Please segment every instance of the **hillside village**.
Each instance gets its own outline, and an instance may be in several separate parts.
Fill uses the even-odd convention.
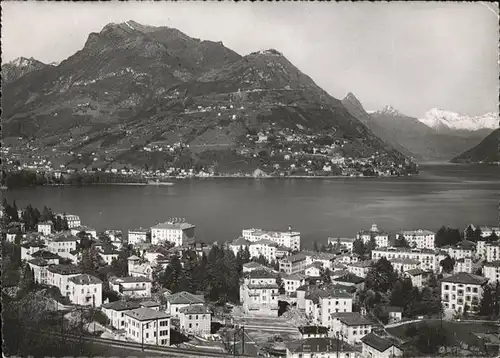
[[[196,226],[181,218],[171,218],[165,222],[124,232],[110,228],[101,233],[89,227],[74,213],[54,213],[47,207],[40,211],[30,206],[20,209],[4,201],[2,209],[3,277],[3,294],[18,300],[37,294],[66,313],[55,329],[65,331],[72,321],[81,319],[80,330],[105,338],[150,345],[203,349],[236,355],[298,357],[406,357],[427,355],[454,356],[459,355],[488,356],[499,354],[500,340],[498,323],[500,300],[500,227],[468,225],[462,230],[441,227],[437,232],[415,228],[389,234],[375,224],[356,233],[351,237],[330,237],[312,250],[305,249],[299,231],[291,227],[285,230],[242,229],[240,236],[227,242],[203,243],[196,240]]]

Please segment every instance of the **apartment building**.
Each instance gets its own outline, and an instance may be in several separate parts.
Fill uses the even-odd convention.
[[[126,337],[134,341],[146,344],[166,346],[170,346],[170,317],[167,313],[143,307],[142,307],[128,311],[124,314],[126,319],[125,322],[125,331]]]
[[[70,235],[66,232],[67,233],[61,233],[53,237],[48,243],[48,251],[49,251],[58,255],[65,258],[72,259],[73,255],[70,253],[76,250],[78,238],[72,235]]]
[[[81,226],[81,221],[79,217],[80,216],[69,214],[63,213],[59,213],[55,215],[56,219],[57,217],[61,217],[61,220],[67,219],[66,220],[68,224],[68,228],[70,229]]]
[[[446,251],[450,257],[456,260],[466,258],[471,258],[473,255],[473,250],[469,248],[456,246],[447,246],[442,248],[442,250]]]
[[[50,221],[45,221],[43,222],[39,222],[37,225],[37,232],[42,233],[42,234],[47,236],[52,234],[53,227],[53,223]]]
[[[364,278],[365,278],[367,274],[373,265],[373,263],[370,259],[366,261],[361,261],[353,263],[347,264],[347,271],[359,277]]]
[[[124,314],[128,311],[136,309],[140,307],[140,305],[138,302],[130,301],[116,301],[103,304],[101,307],[102,312],[107,316],[110,321],[110,325],[114,328],[118,330],[119,329],[125,329],[125,323],[126,319]]]
[[[464,258],[460,258],[455,260],[455,264],[453,269],[453,273],[457,273],[462,272],[472,273],[472,260],[469,256]]]
[[[197,336],[205,336],[211,334],[211,312],[206,306],[200,305],[192,305],[190,306],[184,307],[179,310],[180,329],[182,333],[190,335],[191,334]]]
[[[185,222],[173,221],[169,221],[164,223],[160,223],[152,227],[151,228],[151,242],[153,245],[157,245],[163,242],[168,242],[172,243],[176,246],[181,246],[190,245],[194,244],[195,238],[194,230],[196,226]]]
[[[353,298],[351,294],[343,290],[332,287],[324,289],[311,289],[305,296],[305,312],[311,321],[320,325],[327,326],[331,326],[331,314],[339,312],[352,312]]]
[[[255,241],[250,243],[249,248],[251,258],[257,258],[262,255],[269,262],[275,261],[277,258],[277,249],[278,245],[276,242],[266,239],[261,239],[263,240]]]
[[[306,268],[308,260],[306,255],[302,253],[298,253],[293,255],[292,255],[282,259],[279,262],[279,268],[280,272],[283,272],[290,275],[302,271]]]
[[[484,277],[471,274],[466,272],[463,272],[441,279],[441,298],[445,311],[452,311],[463,312],[465,304],[467,305],[470,311],[475,311],[478,307],[480,301],[482,297],[484,285],[486,285],[488,279]]]
[[[331,313],[330,332],[334,337],[338,334],[346,341],[350,344],[359,343],[364,336],[371,333],[373,324],[371,321],[357,312],[339,313]]]
[[[294,251],[300,251],[300,232],[293,231],[290,226],[288,231],[274,231],[251,228],[253,229],[243,229],[242,234],[243,238],[247,240],[252,242],[261,240],[266,239],[277,243],[278,245],[283,246],[290,248]]]
[[[402,237],[407,241],[410,247],[424,249],[435,249],[435,233],[429,230],[419,229],[417,230],[409,230],[401,231],[396,234],[396,239],[400,239]]]
[[[500,260],[500,241],[496,241],[498,242],[492,242],[485,245],[486,253],[485,258],[487,262],[492,262]]]
[[[94,239],[97,239],[97,233],[96,229],[87,226],[81,225],[79,226],[78,226],[70,228],[71,235],[77,236],[80,232],[84,232],[89,235]]]
[[[78,276],[83,273],[82,268],[73,265],[58,264],[60,265],[51,265],[47,267],[47,284],[49,285],[58,287],[60,291],[62,296],[70,297],[72,291],[69,279],[73,277]]]
[[[36,258],[28,261],[27,263],[32,271],[33,272],[34,280],[37,283],[46,285],[47,284],[47,268],[50,264],[45,260],[40,258]]]
[[[414,259],[398,258],[393,258],[389,260],[391,263],[395,272],[403,272],[416,269],[420,267],[420,263],[419,261]]]
[[[102,304],[102,281],[96,277],[86,274],[81,274],[76,276],[71,277],[68,279],[69,285],[69,298],[72,303],[77,305],[84,306],[100,307]]]
[[[494,233],[498,236],[500,236],[500,227],[495,227],[481,226],[480,228],[481,232],[481,236],[485,238],[490,236]]]
[[[111,277],[109,280],[109,288],[114,291],[124,296],[133,297],[151,297],[152,282],[149,278],[143,277]]]
[[[356,238],[341,238],[329,237],[328,240],[328,245],[332,245],[333,246],[337,245],[351,252],[353,251],[353,245]]]
[[[300,273],[295,273],[295,274],[284,276],[283,279],[285,294],[289,296],[293,293],[295,293],[297,289],[301,286],[305,284],[306,280],[306,275],[304,275]]]
[[[21,260],[25,260],[27,261],[33,259],[32,254],[33,254],[38,251],[42,250],[46,248],[45,244],[41,242],[29,242],[21,245]]]
[[[244,273],[250,272],[256,270],[264,270],[273,271],[272,269],[259,263],[253,261],[243,264],[242,271]]]
[[[335,254],[322,252],[302,251],[307,257],[307,264],[309,265],[315,263],[321,263],[321,268],[326,269],[327,268],[331,270],[333,266],[334,261],[338,256]]]
[[[428,249],[424,249],[396,248],[378,248],[372,251],[372,260],[377,260],[384,257],[390,261],[392,259],[399,259],[403,258],[416,260],[420,262],[420,268],[427,271],[430,270],[438,272],[440,269],[439,262],[446,257],[444,256],[446,255],[438,253],[433,250]]]
[[[313,338],[324,338],[328,337],[328,327],[324,326],[316,326],[312,325],[310,326],[303,326],[299,327],[299,332],[301,333],[301,337],[302,339]]]
[[[404,273],[406,277],[410,278],[414,287],[419,287],[419,288],[423,286],[424,280],[423,278],[425,271],[419,268],[415,268],[417,269],[412,269],[408,270]]]
[[[243,307],[243,311],[248,314],[272,317],[278,317],[278,285],[276,279],[276,275],[266,270],[260,270],[248,273],[240,285],[240,298]]]
[[[166,306],[166,310],[171,316],[176,318],[180,318],[181,312],[182,309],[193,306],[202,306],[206,303],[203,295],[195,295],[186,291],[182,291],[177,293],[166,296],[166,300],[167,302]]]
[[[106,264],[111,265],[112,261],[114,260],[118,260],[120,252],[120,251],[119,251],[113,248],[107,247],[103,249],[98,251],[99,254],[103,260]]]
[[[483,276],[488,279],[490,284],[497,284],[500,280],[500,261],[494,261],[492,262],[486,262],[483,267]]]
[[[153,268],[151,263],[144,260],[137,256],[133,255],[127,259],[128,265],[128,272],[129,276],[136,277],[143,277],[152,280],[152,274]]]
[[[233,252],[235,256],[237,255],[239,251],[242,251],[252,243],[242,237],[239,237],[228,244],[229,247]]]
[[[370,230],[362,230],[357,233],[356,238],[356,239],[361,240],[366,244],[366,243],[370,242],[371,239],[374,238],[377,247],[387,247],[389,243],[389,234],[380,230],[379,229],[376,224],[373,224]]]
[[[140,229],[132,229],[128,231],[128,244],[131,245],[135,245],[139,243],[143,243],[147,241],[147,239],[148,229],[138,228]]]

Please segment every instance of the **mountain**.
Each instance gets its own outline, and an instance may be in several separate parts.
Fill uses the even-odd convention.
[[[423,159],[420,155],[413,153],[396,140],[382,125],[378,124],[364,108],[360,101],[356,97],[353,93],[349,92],[342,101],[342,103],[352,116],[358,119],[374,133],[378,137],[398,151],[407,156],[417,159]],[[389,113],[393,110],[389,105],[385,110]]]
[[[397,143],[405,148],[418,159],[425,160],[450,160],[464,151],[478,144],[491,130],[483,129],[479,131],[447,131],[437,130],[426,125],[416,118],[405,115],[400,112],[392,106],[386,106],[382,110],[369,113],[370,117],[377,126],[382,128],[382,132],[378,134],[382,139],[390,143]]]
[[[489,113],[479,116],[473,116],[461,115],[457,113],[434,108],[427,112],[425,114],[423,118],[419,118],[419,121],[423,123],[429,127],[439,131],[447,130],[458,131],[477,131],[483,129],[493,130],[499,128],[499,113]]]
[[[347,111],[340,101],[332,97],[299,70],[278,51],[271,49],[242,56],[227,48],[220,42],[204,41],[190,37],[175,28],[145,26],[132,20],[119,24],[108,24],[98,33],[91,33],[83,48],[56,66],[48,66],[21,77],[5,86],[3,99],[4,137],[21,137],[20,144],[50,149],[51,161],[103,168],[118,164],[139,168],[165,169],[170,167],[215,166],[220,171],[248,171],[262,166],[270,168],[277,158],[271,159],[275,154],[291,147],[295,149],[313,146],[319,141],[337,143],[336,153],[348,158],[377,157],[388,162],[401,163],[405,158],[401,153],[389,147]],[[255,139],[258,132],[265,132],[271,140],[256,144]]]
[[[19,57],[10,62],[1,65],[1,71],[2,81],[4,84],[12,82],[21,77],[31,72],[40,70],[46,67],[47,65],[37,60],[32,57],[28,59],[24,57]]]
[[[451,162],[456,163],[500,163],[500,129],[497,129],[489,135],[479,144],[453,159]]]

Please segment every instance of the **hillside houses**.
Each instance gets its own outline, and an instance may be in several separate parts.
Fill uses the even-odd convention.
[[[246,314],[258,315],[272,317],[278,317],[278,286],[275,274],[265,270],[257,270],[249,273],[243,278],[240,287],[240,299],[242,303],[242,308]]]

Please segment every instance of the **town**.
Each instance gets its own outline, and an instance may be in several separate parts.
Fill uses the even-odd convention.
[[[22,309],[43,301],[43,308],[25,318],[34,330],[40,329],[36,322],[48,329],[44,316],[61,312],[61,317],[52,323],[55,334],[71,338],[77,333],[88,337],[144,349],[188,349],[195,355],[215,356],[234,355],[250,356],[358,358],[415,357],[428,355],[451,356],[492,356],[500,354],[500,334],[498,324],[500,316],[500,228],[470,224],[461,230],[442,227],[436,232],[420,228],[412,228],[392,234],[385,232],[375,224],[356,233],[351,237],[329,237],[305,250],[299,231],[292,227],[279,231],[243,227],[240,236],[225,242],[204,243],[197,240],[195,233],[196,226],[182,218],[169,217],[165,222],[124,232],[111,228],[101,232],[85,225],[76,213],[54,213],[47,207],[40,210],[29,205],[22,210],[4,200],[1,211],[2,229],[2,270],[4,313],[22,321]]]

